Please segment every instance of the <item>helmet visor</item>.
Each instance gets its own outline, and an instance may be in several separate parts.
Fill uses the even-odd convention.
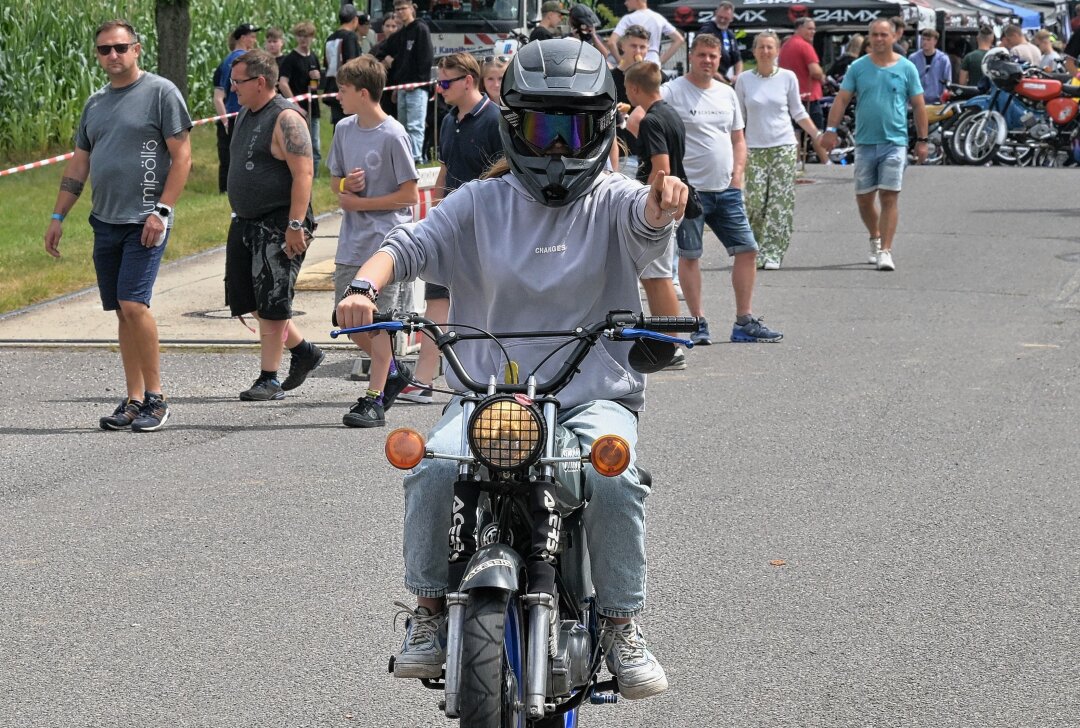
[[[555,142],[562,141],[568,148],[570,154],[577,154],[594,140],[598,125],[598,121],[595,115],[586,113],[570,114],[549,113],[524,110],[521,115],[518,131],[519,136],[538,153],[545,153]]]

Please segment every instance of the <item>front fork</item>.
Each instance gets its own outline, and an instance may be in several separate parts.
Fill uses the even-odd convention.
[[[562,518],[557,505],[553,465],[545,464],[529,492],[529,507],[533,523],[529,555],[526,566],[528,592],[523,600],[529,616],[525,686],[527,716],[533,720],[545,716],[551,660],[556,654],[558,634],[551,627],[557,620],[556,565],[562,542]],[[480,490],[471,479],[467,467],[463,465],[454,489],[452,524],[449,535],[450,545],[449,584],[460,585],[467,566],[477,551],[477,512]],[[457,591],[447,594],[447,657],[445,677],[445,714],[451,719],[459,716],[462,637],[468,592]],[[549,434],[545,449],[548,459],[553,455],[555,438],[556,410],[554,403],[545,403],[544,412]]]

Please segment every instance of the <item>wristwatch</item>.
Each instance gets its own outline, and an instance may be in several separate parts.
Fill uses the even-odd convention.
[[[362,295],[375,304],[378,295],[378,291],[370,280],[361,278],[357,278],[346,288],[342,296],[342,300],[352,295],[357,294]]]
[[[917,143],[928,143],[928,137],[917,137],[916,140]]]
[[[303,224],[301,220],[297,219],[290,219],[288,222],[288,227],[290,230],[294,230],[298,231],[303,229]]]
[[[154,211],[163,218],[168,219],[172,215],[173,211],[171,207],[163,203],[159,203],[155,206]]]

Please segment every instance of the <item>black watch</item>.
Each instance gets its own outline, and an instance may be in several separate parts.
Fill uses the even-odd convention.
[[[917,143],[928,143],[928,137],[917,137],[916,140]]]
[[[168,219],[172,214],[172,208],[166,205],[160,203],[155,206],[154,211],[162,217]]]
[[[356,279],[346,288],[342,296],[341,300],[355,294],[362,295],[375,304],[377,298],[378,292],[370,281],[363,279]]]

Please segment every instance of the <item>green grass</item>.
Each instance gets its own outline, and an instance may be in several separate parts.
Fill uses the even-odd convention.
[[[53,259],[45,252],[43,239],[56,198],[64,163],[0,178],[0,314],[94,285],[95,279],[92,256],[92,235],[87,219],[90,212],[90,191],[88,187],[65,221],[60,260]],[[212,125],[201,125],[192,131],[193,169],[178,205],[176,223],[165,254],[165,261],[174,260],[224,244],[230,217],[227,197],[217,193],[216,131]],[[330,190],[325,164],[313,190],[313,207],[317,215],[337,208],[337,200]],[[323,157],[330,149],[331,130],[328,118],[321,123]]]

